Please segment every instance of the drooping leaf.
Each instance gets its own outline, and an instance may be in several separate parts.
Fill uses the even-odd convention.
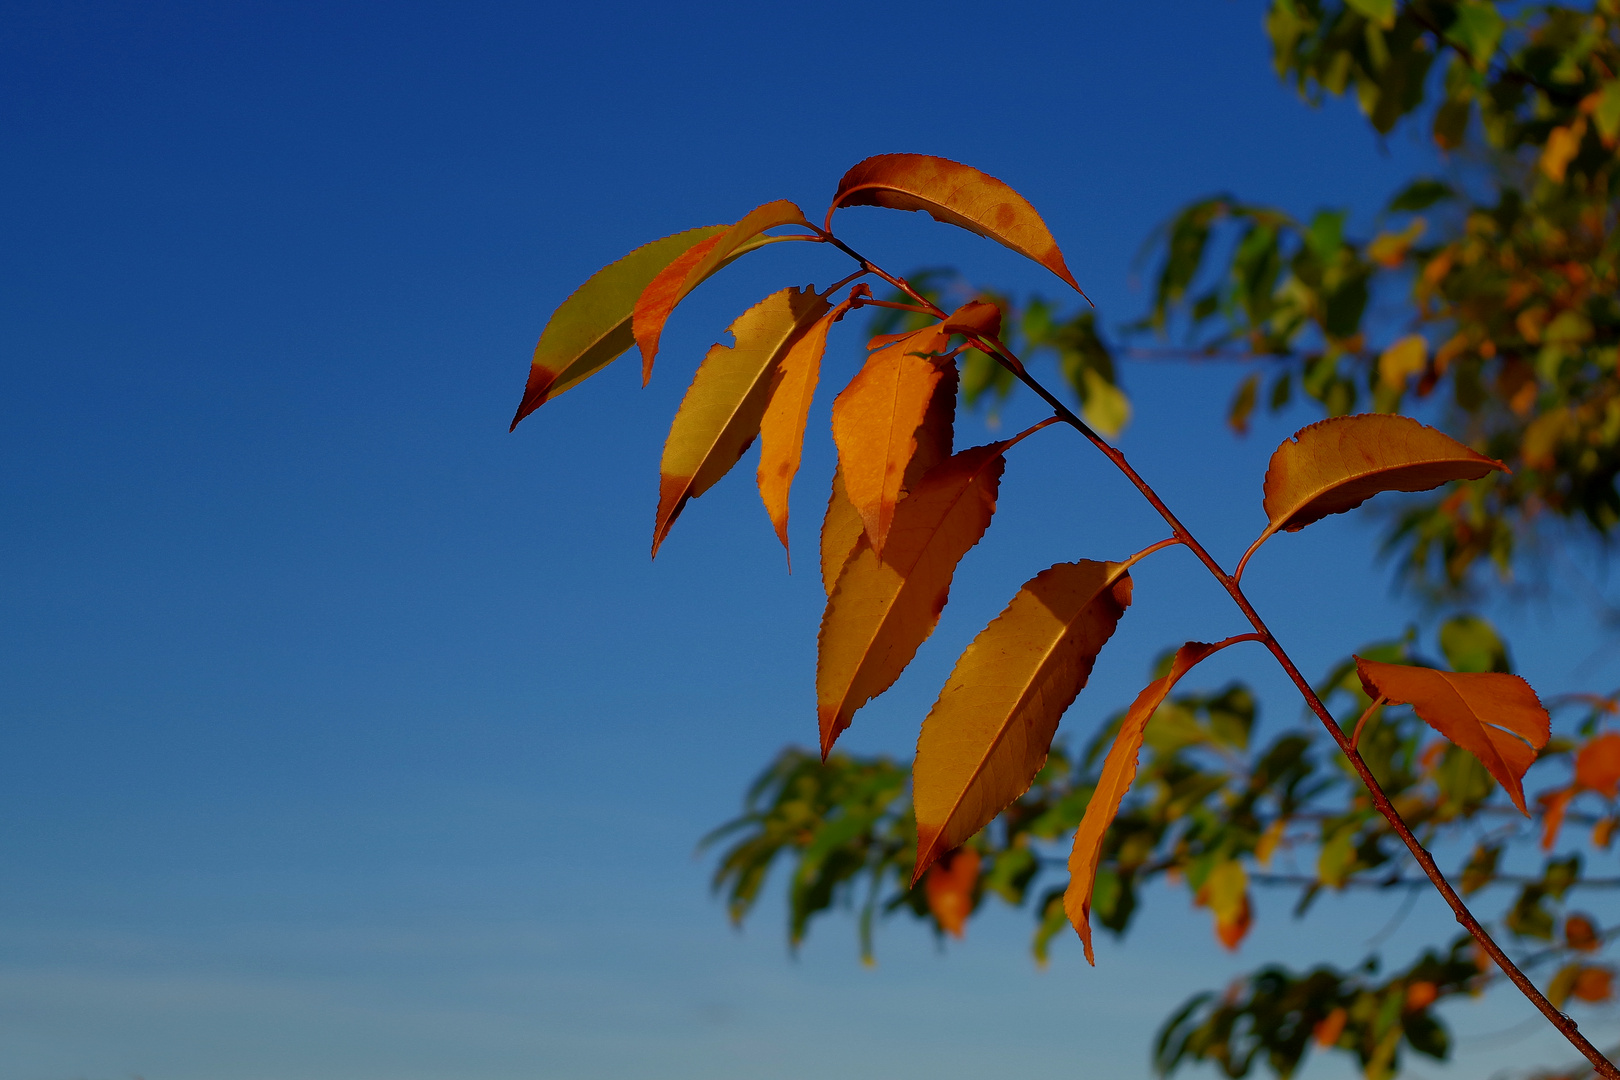
[[[974,888],[977,882],[981,861],[979,853],[971,848],[959,848],[938,861],[928,872],[925,884],[925,895],[930,910],[945,931],[958,939],[962,938],[967,919],[972,912]]]
[[[1027,790],[1045,760],[1060,718],[1084,686],[1097,656],[1131,600],[1131,579],[1119,564],[1082,561],[1054,565],[1027,582],[1004,610],[964,651],[922,727],[914,768],[914,796],[918,833],[918,876],[944,852],[964,842]]]
[[[881,554],[892,520],[906,470],[918,444],[917,433],[939,382],[954,365],[938,356],[949,336],[936,324],[907,335],[875,351],[833,403],[832,425],[845,492],[862,518],[864,531],[873,548]]]
[[[938,221],[956,225],[991,239],[1045,266],[1077,291],[1081,291],[1050,232],[1034,207],[1008,185],[971,167],[939,157],[914,154],[886,154],[868,158],[850,169],[842,178],[828,212],[828,228],[833,212],[844,206],[867,205],[911,211],[925,211]]]
[[[811,289],[788,288],[773,294],[740,316],[729,328],[735,339],[734,346],[717,345],[709,350],[680,406],[665,444],[661,465],[660,494],[653,545],[654,556],[686,501],[705,492],[736,463],[758,433],[778,364],[790,348],[829,308],[828,302]]]
[[[1269,519],[1266,535],[1281,530],[1296,531],[1328,515],[1349,511],[1379,492],[1428,490],[1453,480],[1476,479],[1505,466],[1412,419],[1400,415],[1362,414],[1332,418],[1310,425],[1282,443],[1273,455],[1265,478],[1263,506]]]
[[[817,384],[828,331],[850,309],[847,301],[828,311],[791,345],[778,366],[760,426],[761,450],[757,481],[763,503],[785,550],[789,550],[787,527],[790,489],[800,464],[807,417]]]
[[[936,467],[897,506],[889,541],[881,557],[861,537],[837,580],[820,627],[817,673],[818,719],[823,757],[863,704],[890,688],[934,629],[947,599],[957,563],[981,539],[993,515],[1007,441],[964,450]]]
[[[1357,669],[1366,692],[1375,698],[1381,696],[1393,704],[1410,704],[1418,716],[1453,743],[1472,754],[1500,782],[1516,806],[1528,816],[1522,788],[1522,777],[1550,736],[1550,720],[1532,688],[1520,677],[1499,673],[1462,673],[1378,662],[1357,657]]]
[[[515,428],[520,421],[546,401],[566,391],[622,354],[633,344],[632,315],[637,298],[658,273],[692,247],[727,231],[727,225],[716,225],[690,230],[646,244],[594,274],[559,306],[548,321],[536,347],[525,391],[511,426]]]
[[[917,445],[903,475],[902,493],[910,491],[927,471],[952,454],[958,379],[955,367],[950,367],[936,386],[921,425],[916,431]],[[821,534],[821,562],[824,590],[830,598],[842,569],[864,532],[862,518],[844,491],[841,468],[835,470],[832,490]]]
[[[1135,777],[1138,757],[1148,722],[1182,676],[1216,649],[1214,645],[1191,641],[1177,649],[1168,672],[1141,691],[1125,715],[1106,758],[1100,777],[1075,835],[1069,861],[1070,881],[1064,900],[1066,914],[1082,940],[1088,962],[1095,964],[1089,920],[1093,888],[1101,855],[1103,839]]]
[[[1252,908],[1247,889],[1247,874],[1241,862],[1234,859],[1219,863],[1209,873],[1195,895],[1196,903],[1209,908],[1215,917],[1215,930],[1217,939],[1228,951],[1236,951],[1252,924]]]
[[[761,236],[768,228],[792,224],[810,227],[801,210],[789,200],[777,200],[758,207],[739,221],[684,253],[683,257],[671,262],[647,284],[634,303],[633,320],[634,339],[643,356],[643,385],[648,381],[664,325],[676,306],[700,284],[735,259],[770,242],[772,238]]]
[[[1576,755],[1574,770],[1577,788],[1598,792],[1608,799],[1615,799],[1620,792],[1620,734],[1608,732],[1597,735],[1584,745]]]

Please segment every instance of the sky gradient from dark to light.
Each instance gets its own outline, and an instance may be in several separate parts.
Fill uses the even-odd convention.
[[[1010,182],[1041,210],[1108,328],[1142,314],[1140,245],[1180,203],[1224,189],[1299,213],[1343,205],[1361,231],[1400,182],[1437,164],[1421,140],[1398,133],[1381,144],[1348,105],[1311,109],[1275,80],[1254,0],[1006,5],[131,3],[7,2],[0,31],[0,1080],[390,1080],[1145,1077],[1154,1029],[1185,998],[1264,961],[1356,960],[1399,900],[1326,898],[1303,923],[1288,919],[1292,896],[1262,896],[1257,930],[1233,958],[1180,890],[1152,889],[1129,939],[1101,938],[1095,970],[1066,937],[1044,971],[1029,958],[1030,913],[993,909],[946,947],[903,917],[883,924],[875,969],[858,964],[852,918],[835,913],[790,957],[779,880],[741,933],[728,926],[695,841],[738,809],[745,783],[785,743],[814,743],[815,537],[832,463],[827,402],[861,357],[861,319],[836,328],[793,506],[791,576],[752,486],[752,459],[685,511],[655,564],[648,557],[662,436],[697,361],[739,311],[776,288],[843,277],[843,257],[812,245],[777,245],[713,279],[673,317],[650,388],[640,389],[634,354],[507,432],[537,334],[551,310],[594,270],[643,242],[788,197],[818,218],[843,170],[870,154],[908,150],[962,159]],[[900,684],[860,713],[843,746],[904,755],[955,656],[1026,578],[1059,560],[1120,557],[1160,537],[1158,520],[1081,440],[1054,428],[1012,452],[993,530],[963,563],[947,616]],[[1222,423],[1238,367],[1151,360],[1121,369],[1137,413],[1120,444],[1224,560],[1260,528],[1259,483],[1270,448],[1312,414],[1262,418],[1244,441]],[[1249,570],[1254,596],[1308,673],[1427,614],[1391,591],[1370,519],[1352,514],[1275,541]],[[1140,567],[1133,607],[1063,729],[1081,737],[1133,697],[1161,648],[1241,631],[1235,614],[1187,556],[1171,551]],[[839,228],[893,269],[952,263],[1007,291],[1080,303],[1043,270],[979,238],[915,215],[852,208]],[[1546,689],[1604,689],[1617,673],[1581,604],[1561,600],[1503,612],[1522,671]],[[1466,1050],[1451,1067],[1419,1063],[1412,1075],[1473,1077],[1519,1061],[1567,1059],[1522,1002],[1500,997],[1446,1011]],[[1297,709],[1257,653],[1231,649],[1199,678],[1251,678],[1274,725]],[[1393,959],[1449,931],[1439,901],[1426,895],[1385,946]],[[1007,404],[1003,432],[1040,417],[1027,394]],[[961,422],[959,445],[991,437],[977,416]],[[1346,1064],[1314,1060],[1307,1077],[1351,1076]]]

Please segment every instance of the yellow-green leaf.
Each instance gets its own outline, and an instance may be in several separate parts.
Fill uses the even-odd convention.
[[[735,339],[734,346],[714,345],[702,362],[674,420],[663,453],[653,549],[654,556],[686,501],[703,493],[731,469],[758,434],[778,364],[793,344],[830,308],[828,302],[811,289],[788,288],[773,294],[740,316],[729,328]]]

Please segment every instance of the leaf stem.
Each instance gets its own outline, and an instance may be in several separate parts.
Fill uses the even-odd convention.
[[[1118,565],[1121,570],[1127,569],[1148,556],[1167,547],[1184,543],[1180,537],[1172,536],[1152,544],[1128,557],[1123,563]],[[1058,422],[1059,417],[1054,417],[1046,422]]]
[[[1381,695],[1376,701],[1372,702],[1357,721],[1351,739],[1351,744],[1359,750],[1359,740],[1365,726],[1376,711],[1387,702],[1387,698]]]

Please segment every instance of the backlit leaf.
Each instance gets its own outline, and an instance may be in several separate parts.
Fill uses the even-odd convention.
[[[1095,964],[1089,920],[1093,888],[1102,851],[1103,839],[1135,777],[1138,757],[1148,722],[1180,678],[1215,649],[1214,645],[1190,641],[1176,651],[1168,672],[1141,691],[1124,716],[1106,759],[1097,785],[1075,835],[1068,865],[1071,877],[1064,901],[1066,914],[1082,940],[1088,962]]]
[[[787,288],[770,296],[740,316],[729,328],[735,339],[734,346],[714,345],[702,362],[678,410],[665,445],[661,465],[660,494],[653,546],[654,555],[686,502],[706,491],[736,463],[758,433],[778,365],[791,346],[830,308],[826,300],[810,289]]]
[[[1598,792],[1613,800],[1620,792],[1620,734],[1609,732],[1598,735],[1585,744],[1578,753],[1575,760],[1575,782],[1579,788]]]
[[[1328,515],[1349,511],[1379,492],[1428,490],[1454,480],[1475,479],[1506,467],[1437,431],[1401,415],[1363,414],[1326,419],[1300,430],[1273,453],[1264,483],[1264,508],[1269,520],[1266,535],[1279,530],[1296,531]]]
[[[1131,599],[1131,579],[1119,564],[1083,561],[1057,564],[1027,582],[1000,615],[983,630],[963,653],[921,729],[914,769],[914,799],[918,832],[918,876],[942,853],[964,842],[1028,789],[1045,760],[1061,716],[1084,687],[1098,653],[1111,635]]]
[[[943,857],[929,870],[925,883],[925,895],[930,910],[945,931],[960,940],[973,906],[973,894],[982,860],[976,850],[959,848]]]
[[[634,303],[633,322],[634,339],[643,356],[643,383],[648,382],[664,324],[676,306],[701,283],[740,256],[772,240],[761,235],[769,228],[792,224],[810,227],[799,208],[788,200],[779,200],[759,206],[738,222],[707,238],[704,243],[687,250],[682,257],[669,263],[658,275],[649,281]]]
[[[727,225],[714,225],[683,232],[645,245],[597,272],[556,309],[544,328],[537,345],[523,397],[512,423],[513,428],[533,410],[596,372],[628,349],[634,342],[631,317],[638,296],[664,268],[693,247],[726,231]]]
[[[1081,292],[1048,228],[1032,205],[1005,183],[966,165],[938,157],[914,154],[885,154],[866,159],[849,170],[841,180],[828,213],[828,229],[833,211],[843,206],[868,205],[911,211],[926,211],[938,221],[953,224],[989,238],[1039,263]]]
[[[944,349],[949,335],[936,324],[908,335],[875,351],[832,405],[832,426],[845,493],[862,518],[864,531],[875,551],[882,552],[909,463],[918,446],[917,434],[938,384],[953,364],[935,355]]]
[[[1477,758],[1507,791],[1514,804],[1528,816],[1522,788],[1522,777],[1550,736],[1549,717],[1532,688],[1520,677],[1499,673],[1462,673],[1378,662],[1357,657],[1357,669],[1367,694],[1384,697],[1392,704],[1410,704],[1419,717],[1445,737]]]
[[[947,599],[957,563],[981,539],[993,515],[1007,441],[964,450],[930,471],[897,506],[888,544],[880,557],[862,537],[837,580],[821,623],[817,671],[818,718],[823,757],[861,706],[893,684],[934,629]]]

